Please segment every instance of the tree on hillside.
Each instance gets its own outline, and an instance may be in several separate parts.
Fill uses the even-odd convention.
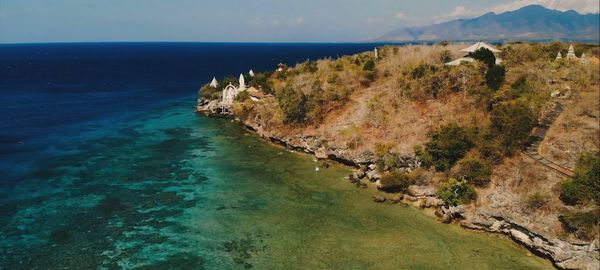
[[[306,102],[307,104],[307,98],[301,91],[297,91],[288,85],[284,87],[276,93],[276,97],[278,101],[279,106],[283,113],[285,118],[284,121],[289,123],[290,122],[304,122],[306,117],[307,109]]]
[[[486,73],[486,85],[490,88],[497,91],[502,85],[504,83],[506,70],[505,70],[504,66],[500,65],[495,65],[491,67],[490,67]]]
[[[490,88],[494,90],[498,90],[504,82],[506,70],[503,65],[496,65],[496,58],[494,54],[490,50],[486,48],[481,48],[474,52],[469,55],[475,59],[482,62],[488,67],[486,74],[486,85]]]
[[[473,144],[472,138],[466,129],[453,123],[446,125],[439,128],[430,135],[430,141],[426,145],[426,150],[430,155],[434,166],[439,170],[445,170],[450,168],[469,151]]]
[[[600,152],[590,152],[586,153],[582,153],[578,158],[575,170],[576,176],[572,179],[565,180],[562,185],[562,191],[561,198],[566,202],[572,204],[578,203],[589,199],[595,201],[596,205],[600,205]]]
[[[495,65],[496,65],[496,58],[493,53],[493,52],[486,48],[481,48],[476,51],[470,54],[470,56],[474,59],[482,62],[486,64],[489,69]]]
[[[491,112],[490,121],[491,119],[491,128],[494,135],[500,139],[506,153],[510,153],[517,146],[523,143],[528,137],[536,122],[536,117],[530,108],[521,102],[516,102],[504,102],[495,107]]]
[[[363,69],[363,71],[374,71],[375,69],[375,62],[373,60],[369,60],[364,64]]]

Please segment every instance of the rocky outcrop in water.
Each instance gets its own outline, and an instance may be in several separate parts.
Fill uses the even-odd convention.
[[[539,234],[528,228],[527,224],[518,224],[514,222],[509,218],[498,214],[484,211],[474,211],[466,216],[466,218],[460,222],[461,226],[466,228],[506,234],[512,239],[528,248],[538,255],[551,259],[557,267],[564,269],[597,269],[600,264],[600,245],[596,242],[570,242],[557,239],[551,239]]]

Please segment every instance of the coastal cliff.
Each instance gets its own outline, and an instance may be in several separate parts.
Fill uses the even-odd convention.
[[[439,65],[458,55],[458,46],[384,47],[375,55],[368,53],[299,64],[295,67],[279,69],[250,84],[270,95],[259,99],[238,99],[226,111],[218,110],[218,96],[205,95],[197,110],[210,115],[225,115],[233,117],[265,139],[292,149],[315,155],[318,159],[330,159],[357,168],[348,180],[360,187],[374,185],[382,190],[382,194],[373,200],[415,204],[421,207],[434,209],[436,216],[444,223],[455,222],[466,228],[504,234],[541,256],[548,258],[560,269],[595,269],[600,261],[597,225],[591,224],[591,233],[584,228],[573,228],[568,218],[569,213],[597,213],[598,206],[591,201],[580,200],[577,204],[562,202],[564,174],[522,153],[520,149],[532,144],[530,135],[535,123],[549,125],[548,134],[538,144],[542,154],[551,149],[562,149],[564,154],[545,155],[568,170],[575,168],[577,154],[584,150],[572,145],[586,145],[592,149],[598,149],[597,135],[598,103],[598,62],[596,57],[586,64],[553,61],[551,49],[561,48],[564,44],[550,46],[515,44],[504,47],[501,56],[505,60],[508,71],[499,88],[486,82],[490,69],[476,62],[451,68]],[[534,117],[531,125],[519,124],[527,126],[525,137],[518,139],[498,135],[482,130],[493,129],[499,109],[505,104],[515,104],[524,103],[525,112]],[[433,159],[429,151],[436,148],[435,140],[448,132],[471,141],[455,160]],[[565,111],[552,123],[543,123],[544,115],[549,114],[557,101],[565,105]],[[458,187],[463,182],[474,195],[447,196],[444,189]],[[464,172],[468,164],[476,164],[478,175],[468,178],[473,170]],[[585,47],[594,57],[598,53],[598,46]],[[569,136],[578,143],[562,143]],[[486,145],[485,141],[500,141],[499,145]],[[487,177],[481,177],[482,167],[487,168]]]

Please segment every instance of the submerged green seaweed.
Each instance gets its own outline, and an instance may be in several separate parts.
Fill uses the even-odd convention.
[[[441,224],[414,208],[372,203],[369,198],[374,191],[359,189],[342,179],[350,170],[342,166],[334,165],[316,172],[317,163],[310,156],[294,153],[266,143],[226,120],[199,117],[188,112],[187,107],[175,107],[119,126],[109,135],[104,131],[91,130],[79,139],[68,144],[68,151],[40,164],[11,190],[3,192],[0,204],[0,269],[239,269],[243,268],[264,269],[546,269],[552,267],[546,260],[529,256],[527,251],[508,240],[497,236],[463,230],[455,226]]]

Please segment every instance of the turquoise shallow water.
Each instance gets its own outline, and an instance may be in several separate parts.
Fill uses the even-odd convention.
[[[0,269],[346,269],[546,269],[552,267],[547,261],[527,255],[527,251],[508,240],[497,236],[463,230],[455,226],[443,225],[414,208],[372,203],[369,195],[375,191],[357,188],[343,179],[350,169],[335,164],[316,173],[313,157],[293,152],[268,144],[226,119],[211,119],[195,115],[191,109],[193,104],[179,103],[120,121],[106,121],[74,138],[65,139],[55,151],[54,158],[46,160],[27,175],[29,179],[3,191],[1,208]]]

